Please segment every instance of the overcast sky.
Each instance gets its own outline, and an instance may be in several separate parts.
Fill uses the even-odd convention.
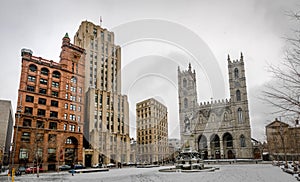
[[[300,4],[297,0],[231,0],[224,1],[184,0],[106,0],[85,1],[67,0],[62,1],[54,0],[50,1],[28,0],[5,0],[0,7],[0,16],[1,30],[0,39],[2,43],[1,53],[0,82],[2,86],[0,90],[0,99],[12,100],[14,111],[16,107],[17,93],[19,84],[21,59],[20,55],[22,47],[32,49],[34,55],[58,62],[62,37],[67,31],[73,43],[73,37],[81,22],[85,20],[98,24],[102,15],[102,26],[115,32],[115,40],[122,48],[122,93],[128,95],[130,106],[131,136],[135,138],[134,128],[136,102],[152,97],[156,98],[168,107],[169,121],[169,136],[178,138],[179,134],[177,82],[177,68],[186,69],[189,61],[196,70],[198,91],[198,102],[212,99],[223,99],[228,98],[227,56],[229,53],[232,59],[239,59],[241,51],[244,55],[252,131],[252,137],[261,140],[265,140],[264,133],[266,124],[270,123],[275,116],[269,115],[270,109],[257,98],[264,84],[272,80],[272,76],[267,71],[268,64],[277,64],[282,60],[286,43],[283,38],[291,34],[291,30],[295,23],[286,15],[288,11],[294,11],[299,10]]]

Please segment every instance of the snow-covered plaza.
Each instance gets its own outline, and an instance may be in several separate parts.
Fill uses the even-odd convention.
[[[221,169],[214,172],[197,172],[191,173],[169,172],[159,172],[158,169],[168,168],[171,166],[165,166],[153,168],[133,168],[111,169],[107,172],[87,173],[77,173],[73,176],[69,173],[65,172],[55,173],[41,173],[38,179],[35,174],[24,175],[16,177],[15,181],[29,182],[36,181],[58,181],[62,182],[66,181],[79,182],[139,182],[200,182],[206,182],[287,182],[298,181],[295,177],[282,171],[279,167],[268,164],[233,164],[231,165],[212,165]],[[11,179],[6,176],[4,177],[0,177],[0,181],[11,181]]]

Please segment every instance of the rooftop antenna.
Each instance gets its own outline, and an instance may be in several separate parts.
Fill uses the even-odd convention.
[[[102,16],[100,16],[100,27],[102,27]]]

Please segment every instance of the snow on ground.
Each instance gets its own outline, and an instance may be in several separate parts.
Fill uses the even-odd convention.
[[[88,173],[74,174],[74,176],[66,172],[54,173],[44,173],[40,174],[40,178],[37,178],[36,175],[23,175],[20,177],[16,177],[15,181],[29,182],[36,181],[40,181],[81,182],[143,182],[200,182],[198,181],[205,182],[293,182],[297,181],[295,177],[282,171],[279,167],[273,166],[269,164],[234,164],[230,165],[213,165],[221,169],[214,172],[179,173],[181,172],[159,172],[158,169],[165,168],[168,167],[150,168],[133,168],[111,169],[107,172]],[[0,176],[0,181],[8,181],[8,177],[2,178]]]

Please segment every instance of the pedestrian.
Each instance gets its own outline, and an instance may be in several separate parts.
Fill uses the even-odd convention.
[[[74,175],[74,174],[75,170],[74,172],[75,167],[74,163],[72,163],[71,168],[71,172],[73,177]]]

